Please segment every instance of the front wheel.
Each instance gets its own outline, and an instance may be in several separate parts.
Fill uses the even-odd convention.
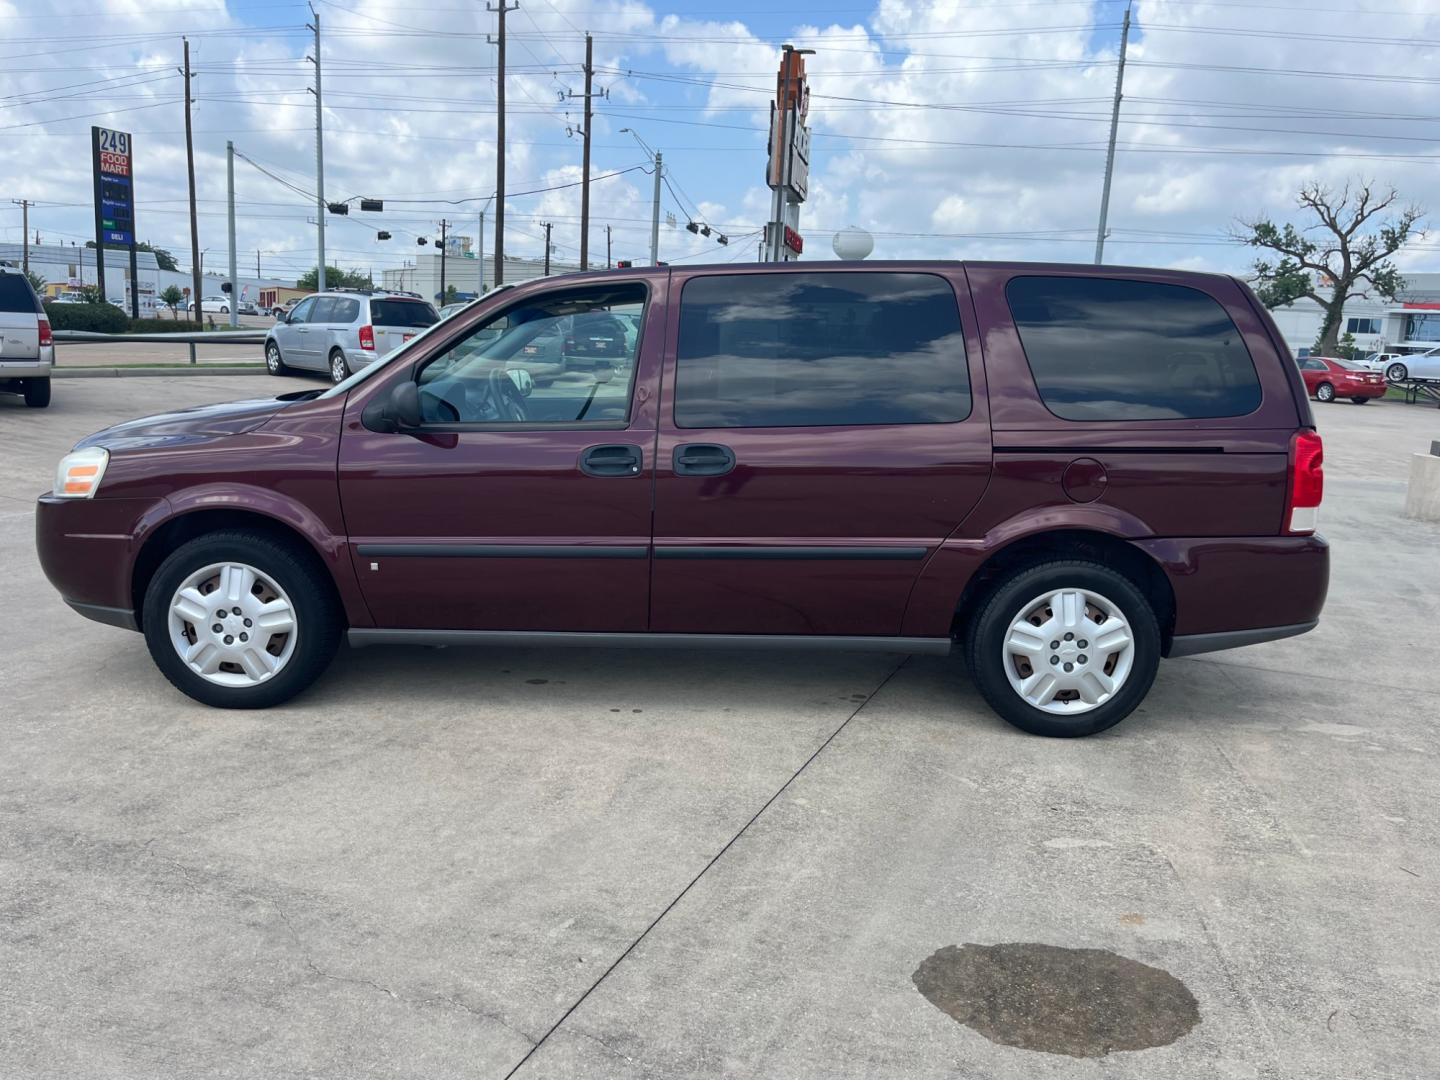
[[[51,380],[48,376],[41,378],[27,378],[23,384],[23,397],[25,405],[32,408],[47,408],[51,401]]]
[[[965,651],[972,677],[989,705],[1005,720],[1028,733],[1054,737],[1077,737],[1112,728],[1136,708],[1150,690],[1160,660],[1160,635],[1155,613],[1133,581],[1104,565],[1080,560],[1041,563],[1015,572],[991,593],[969,628]]]
[[[220,308],[220,313],[228,315],[230,310],[227,305]]]
[[[266,346],[266,366],[269,374],[277,376],[285,374],[287,370],[277,343],[271,340]]]
[[[146,590],[142,626],[153,661],[179,690],[203,704],[225,708],[263,708],[284,702],[313,683],[325,669],[339,644],[341,611],[322,569],[302,551],[263,535],[237,531],[208,534],[183,544],[160,565]]]
[[[1408,377],[1408,370],[1405,364],[1396,362],[1390,365],[1386,370],[1386,377],[1388,381],[1393,382],[1405,381]]]
[[[343,352],[337,349],[330,354],[329,361],[330,374],[333,383],[339,383],[349,376],[350,370],[348,363],[345,358]]]
[[[1328,383],[1321,383],[1316,391],[1316,396],[1319,401],[1328,403],[1334,401],[1336,394],[1334,386]]]

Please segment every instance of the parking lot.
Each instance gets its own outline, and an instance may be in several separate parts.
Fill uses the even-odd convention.
[[[316,689],[263,714],[211,711],[179,695],[152,666],[142,638],[71,614],[41,575],[34,551],[32,503],[73,441],[100,426],[159,409],[324,385],[319,380],[202,376],[58,380],[48,411],[0,396],[0,555],[9,573],[0,618],[5,723],[0,761],[0,1077],[547,1077],[1402,1078],[1440,1076],[1434,1005],[1440,992],[1440,666],[1433,661],[1440,618],[1440,528],[1401,517],[1410,455],[1440,438],[1440,410],[1391,402],[1315,406],[1327,455],[1322,530],[1334,545],[1330,599],[1320,629],[1301,638],[1164,664],[1147,703],[1112,732],[1076,742],[1026,737],[989,713],[956,659],[866,655],[381,648],[342,653]],[[1150,982],[1041,981],[1023,959],[958,1022],[921,991],[965,944],[1100,950],[1168,973],[1192,996],[1198,1019],[1161,1010]],[[1086,996],[1110,1013],[1144,1012],[1151,1049],[1104,1051],[1124,1043],[1094,1029]],[[1027,952],[1061,981],[1100,953]],[[1029,1025],[993,1003],[1005,995],[1022,1002]]]

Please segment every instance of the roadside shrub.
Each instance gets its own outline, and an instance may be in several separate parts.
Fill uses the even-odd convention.
[[[103,333],[122,333],[129,329],[130,319],[122,310],[108,303],[92,304],[45,304],[44,308],[52,328],[57,331],[83,331]]]
[[[128,328],[130,332],[151,334],[160,333],[192,333],[201,332],[204,328],[200,323],[193,321],[182,321],[169,318],[158,317],[150,318],[130,319]]]

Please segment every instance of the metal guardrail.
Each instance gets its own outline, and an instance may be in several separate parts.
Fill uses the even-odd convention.
[[[267,335],[264,329],[199,332],[110,334],[95,332],[58,330],[53,332],[54,341],[58,344],[92,344],[124,342],[161,343],[184,343],[189,346],[190,364],[197,364],[196,344],[247,345],[263,344]]]

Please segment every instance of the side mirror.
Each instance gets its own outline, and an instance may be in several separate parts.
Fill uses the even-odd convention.
[[[362,422],[368,430],[383,433],[394,433],[417,429],[421,426],[422,419],[418,384],[406,378],[394,386],[388,394],[371,402],[362,413]]]

